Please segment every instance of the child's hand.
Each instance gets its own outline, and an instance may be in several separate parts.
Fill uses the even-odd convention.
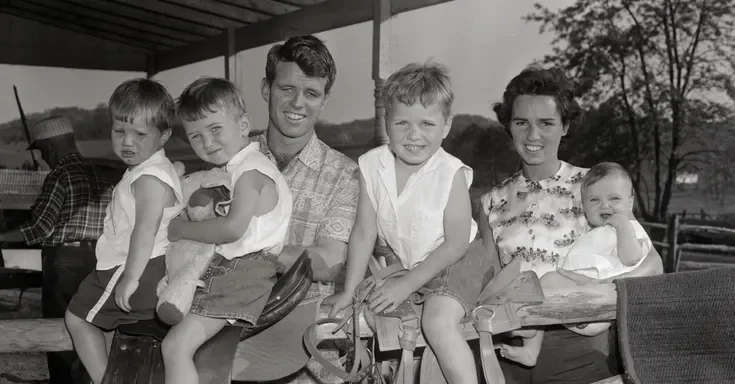
[[[406,301],[413,292],[406,282],[404,278],[393,278],[385,281],[371,293],[368,299],[368,308],[375,313],[380,313],[384,311],[390,312],[395,310],[405,301]]]
[[[330,296],[324,299],[323,304],[330,305],[333,307],[329,313],[328,317],[333,318],[337,317],[338,313],[351,306],[353,302],[353,296],[346,292],[342,292]]]
[[[182,225],[185,221],[179,218],[174,218],[169,222],[168,231],[168,240],[173,242],[181,239],[182,231]]]
[[[130,312],[131,308],[129,303],[129,299],[137,289],[139,285],[139,281],[123,276],[115,289],[115,302],[119,308],[126,312]]]
[[[605,222],[605,224],[610,225],[614,228],[617,229],[621,228],[621,226],[626,225],[629,221],[628,217],[627,216],[622,214],[616,213],[617,214],[612,214]]]

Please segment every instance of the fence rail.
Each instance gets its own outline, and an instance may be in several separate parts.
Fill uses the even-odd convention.
[[[735,246],[731,246],[723,244],[707,244],[679,243],[679,234],[684,232],[693,233],[712,233],[720,235],[731,236],[735,237],[735,229],[722,227],[704,225],[682,224],[680,214],[675,214],[670,216],[667,223],[639,222],[644,227],[666,230],[666,235],[663,241],[651,241],[655,245],[661,247],[667,250],[664,260],[664,268],[666,272],[677,272],[679,267],[682,251],[686,250],[700,252],[708,252],[710,251],[735,254]]]

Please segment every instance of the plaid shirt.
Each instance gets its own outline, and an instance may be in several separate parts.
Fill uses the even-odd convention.
[[[55,247],[62,243],[86,240],[97,240],[102,234],[106,207],[111,199],[112,185],[89,163],[78,153],[72,153],[62,157],[57,166],[45,177],[41,193],[31,208],[31,220],[21,225],[20,229],[28,245],[39,245],[43,247]]]

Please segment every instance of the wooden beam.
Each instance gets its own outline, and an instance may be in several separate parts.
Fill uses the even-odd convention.
[[[45,26],[50,26],[75,32],[125,45],[129,47],[145,51],[149,50],[153,50],[157,47],[152,43],[119,36],[114,34],[96,30],[83,25],[67,22],[31,12],[2,6],[0,6],[0,12],[10,15]]]
[[[178,19],[197,23],[204,26],[213,27],[223,31],[230,27],[241,27],[245,24],[230,19],[204,13],[194,10],[158,1],[140,0],[110,0],[117,3],[124,4],[135,7],[139,9],[158,14],[177,18]]]
[[[546,300],[542,304],[522,306],[517,312],[522,326],[533,326],[614,320],[616,316],[617,293],[614,284],[601,284],[584,287],[585,291],[566,289],[546,290]],[[71,349],[71,342],[62,319],[19,319],[15,320],[0,320],[0,353],[35,352],[62,351]],[[317,332],[318,339],[341,339],[346,337],[342,330],[333,335],[334,325],[321,325]],[[360,315],[360,337],[365,338],[374,335]],[[478,338],[471,323],[465,323],[463,333],[467,339]],[[322,306],[319,317],[326,318],[330,309]],[[396,350],[400,348],[395,338],[395,347],[387,350]],[[421,336],[418,342],[420,346],[426,346]],[[389,347],[392,341],[386,340]]]
[[[177,41],[181,43],[196,41],[203,37],[187,31],[179,31],[168,29],[162,25],[119,16],[116,14],[99,10],[82,5],[66,1],[58,0],[23,0],[55,10],[76,15],[80,17],[117,25],[122,25],[128,29],[161,37]]]
[[[238,22],[250,24],[256,23],[270,18],[269,16],[262,13],[258,13],[239,7],[228,4],[216,2],[209,0],[160,0],[170,4],[182,7],[233,20]]]
[[[235,82],[235,65],[231,65],[236,63],[235,54],[235,43],[234,28],[228,28],[227,33],[227,40],[226,53],[224,57],[225,69],[224,73],[226,79]],[[231,64],[231,60],[234,62]]]
[[[181,42],[167,38],[155,36],[148,34],[127,29],[124,27],[107,23],[70,13],[55,11],[43,5],[36,4],[22,0],[6,0],[6,3],[9,8],[28,12],[57,21],[86,27],[91,31],[101,32],[128,39],[137,40],[143,42],[147,42],[166,47],[172,47],[184,45]],[[94,32],[89,35],[95,36]]]
[[[373,1],[339,0],[329,0],[262,22],[235,30],[237,52],[285,40],[291,36],[316,33],[372,20],[373,16]],[[197,43],[193,43],[185,47],[175,48],[163,53],[160,58],[160,70],[166,70],[222,56],[221,47],[225,44],[226,38],[225,34],[221,34]],[[447,2],[453,0],[392,0],[392,15],[431,5]],[[123,0],[129,2],[134,0]]]
[[[108,1],[90,0],[65,0],[88,8],[97,10],[129,19],[156,25],[174,31],[183,32],[198,36],[205,37],[221,33],[220,29],[205,26],[176,18],[147,11],[125,4],[120,4]]]
[[[234,6],[245,8],[271,16],[279,15],[298,10],[299,7],[272,0],[220,0],[220,2],[230,4]]]
[[[99,50],[91,52],[87,49],[70,49],[64,46],[52,46],[47,44],[31,45],[9,45],[5,43],[0,43],[0,64],[39,66],[99,70],[146,72],[146,52],[125,52],[110,50]]]
[[[299,7],[309,6],[324,2],[325,0],[274,0],[280,3],[287,4]]]
[[[381,92],[385,81],[390,75],[392,70],[390,63],[391,19],[392,19],[391,8],[392,0],[373,0],[374,5],[373,16],[373,44],[372,77],[374,81],[375,113],[375,131],[374,140],[376,145],[388,144],[389,140],[387,135],[385,115],[386,109],[381,97]]]

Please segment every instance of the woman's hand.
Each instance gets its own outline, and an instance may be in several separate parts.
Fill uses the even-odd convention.
[[[573,281],[578,285],[584,285],[599,284],[607,282],[606,281],[598,279],[591,278],[574,272],[562,270],[563,269],[557,269],[557,272],[561,275]]]

